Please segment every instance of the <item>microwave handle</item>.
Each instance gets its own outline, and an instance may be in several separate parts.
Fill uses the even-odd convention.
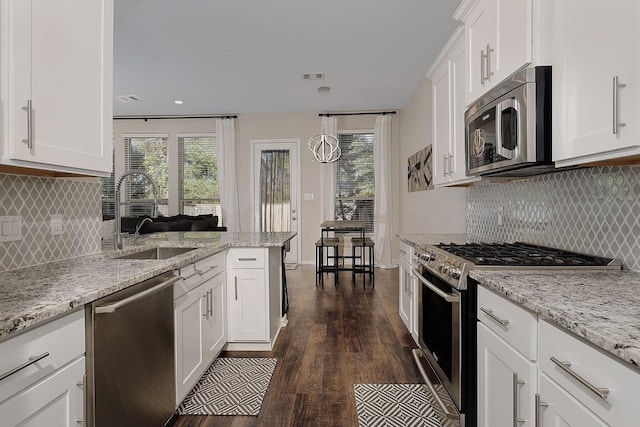
[[[508,149],[503,146],[502,123],[502,113],[505,109],[512,108],[516,110],[516,114],[519,116],[520,112],[519,104],[515,98],[509,98],[497,104],[496,109],[496,119],[495,117],[496,125],[496,153],[508,159],[514,159],[516,155],[517,146],[516,144],[516,149]],[[518,145],[520,142],[519,128],[518,130]],[[520,127],[520,117],[518,117],[518,121],[517,126]]]

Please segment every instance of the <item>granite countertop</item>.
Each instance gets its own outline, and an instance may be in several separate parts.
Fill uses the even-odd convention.
[[[472,270],[469,275],[483,285],[537,313],[540,317],[585,339],[593,344],[636,367],[640,367],[640,273],[628,271],[506,271]]]
[[[102,297],[168,271],[183,267],[200,259],[233,247],[280,247],[294,237],[297,233],[258,233],[206,232],[172,232],[148,234],[141,237],[125,239],[125,249],[118,251],[106,249],[100,253],[34,266],[0,272],[0,339],[26,328],[73,310]],[[150,248],[157,246],[184,247],[197,247],[198,249],[164,260],[113,259],[113,257]]]

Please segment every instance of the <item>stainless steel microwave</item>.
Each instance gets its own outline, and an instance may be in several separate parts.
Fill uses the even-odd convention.
[[[549,172],[554,168],[551,151],[551,66],[525,68],[515,74],[469,107],[465,115],[466,162],[468,175],[526,176]]]

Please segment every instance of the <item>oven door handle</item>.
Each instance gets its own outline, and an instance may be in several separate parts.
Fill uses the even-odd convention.
[[[449,294],[441,290],[435,286],[421,275],[417,269],[413,268],[412,271],[421,282],[428,288],[447,302],[452,303],[459,303],[459,296],[453,294]]]

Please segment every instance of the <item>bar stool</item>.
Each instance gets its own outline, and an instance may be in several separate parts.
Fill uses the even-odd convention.
[[[352,250],[352,282],[355,287],[355,276],[357,272],[363,274],[363,290],[365,287],[365,275],[368,274],[373,289],[375,285],[374,270],[374,252],[375,242],[370,238],[353,237],[351,238]],[[367,266],[364,261],[365,249],[368,249],[368,255],[369,263]],[[356,256],[356,250],[359,247],[361,251],[360,256]],[[360,265],[356,265],[356,259],[360,259],[361,263]]]
[[[323,289],[324,287],[324,273],[333,272],[335,275],[335,281],[336,287],[338,282],[338,256],[339,238],[326,237],[317,240],[315,243],[316,249],[316,287],[320,282]],[[324,248],[333,248],[333,255],[329,255],[327,251],[327,262],[332,258],[334,261],[333,266],[325,265],[324,262]]]

